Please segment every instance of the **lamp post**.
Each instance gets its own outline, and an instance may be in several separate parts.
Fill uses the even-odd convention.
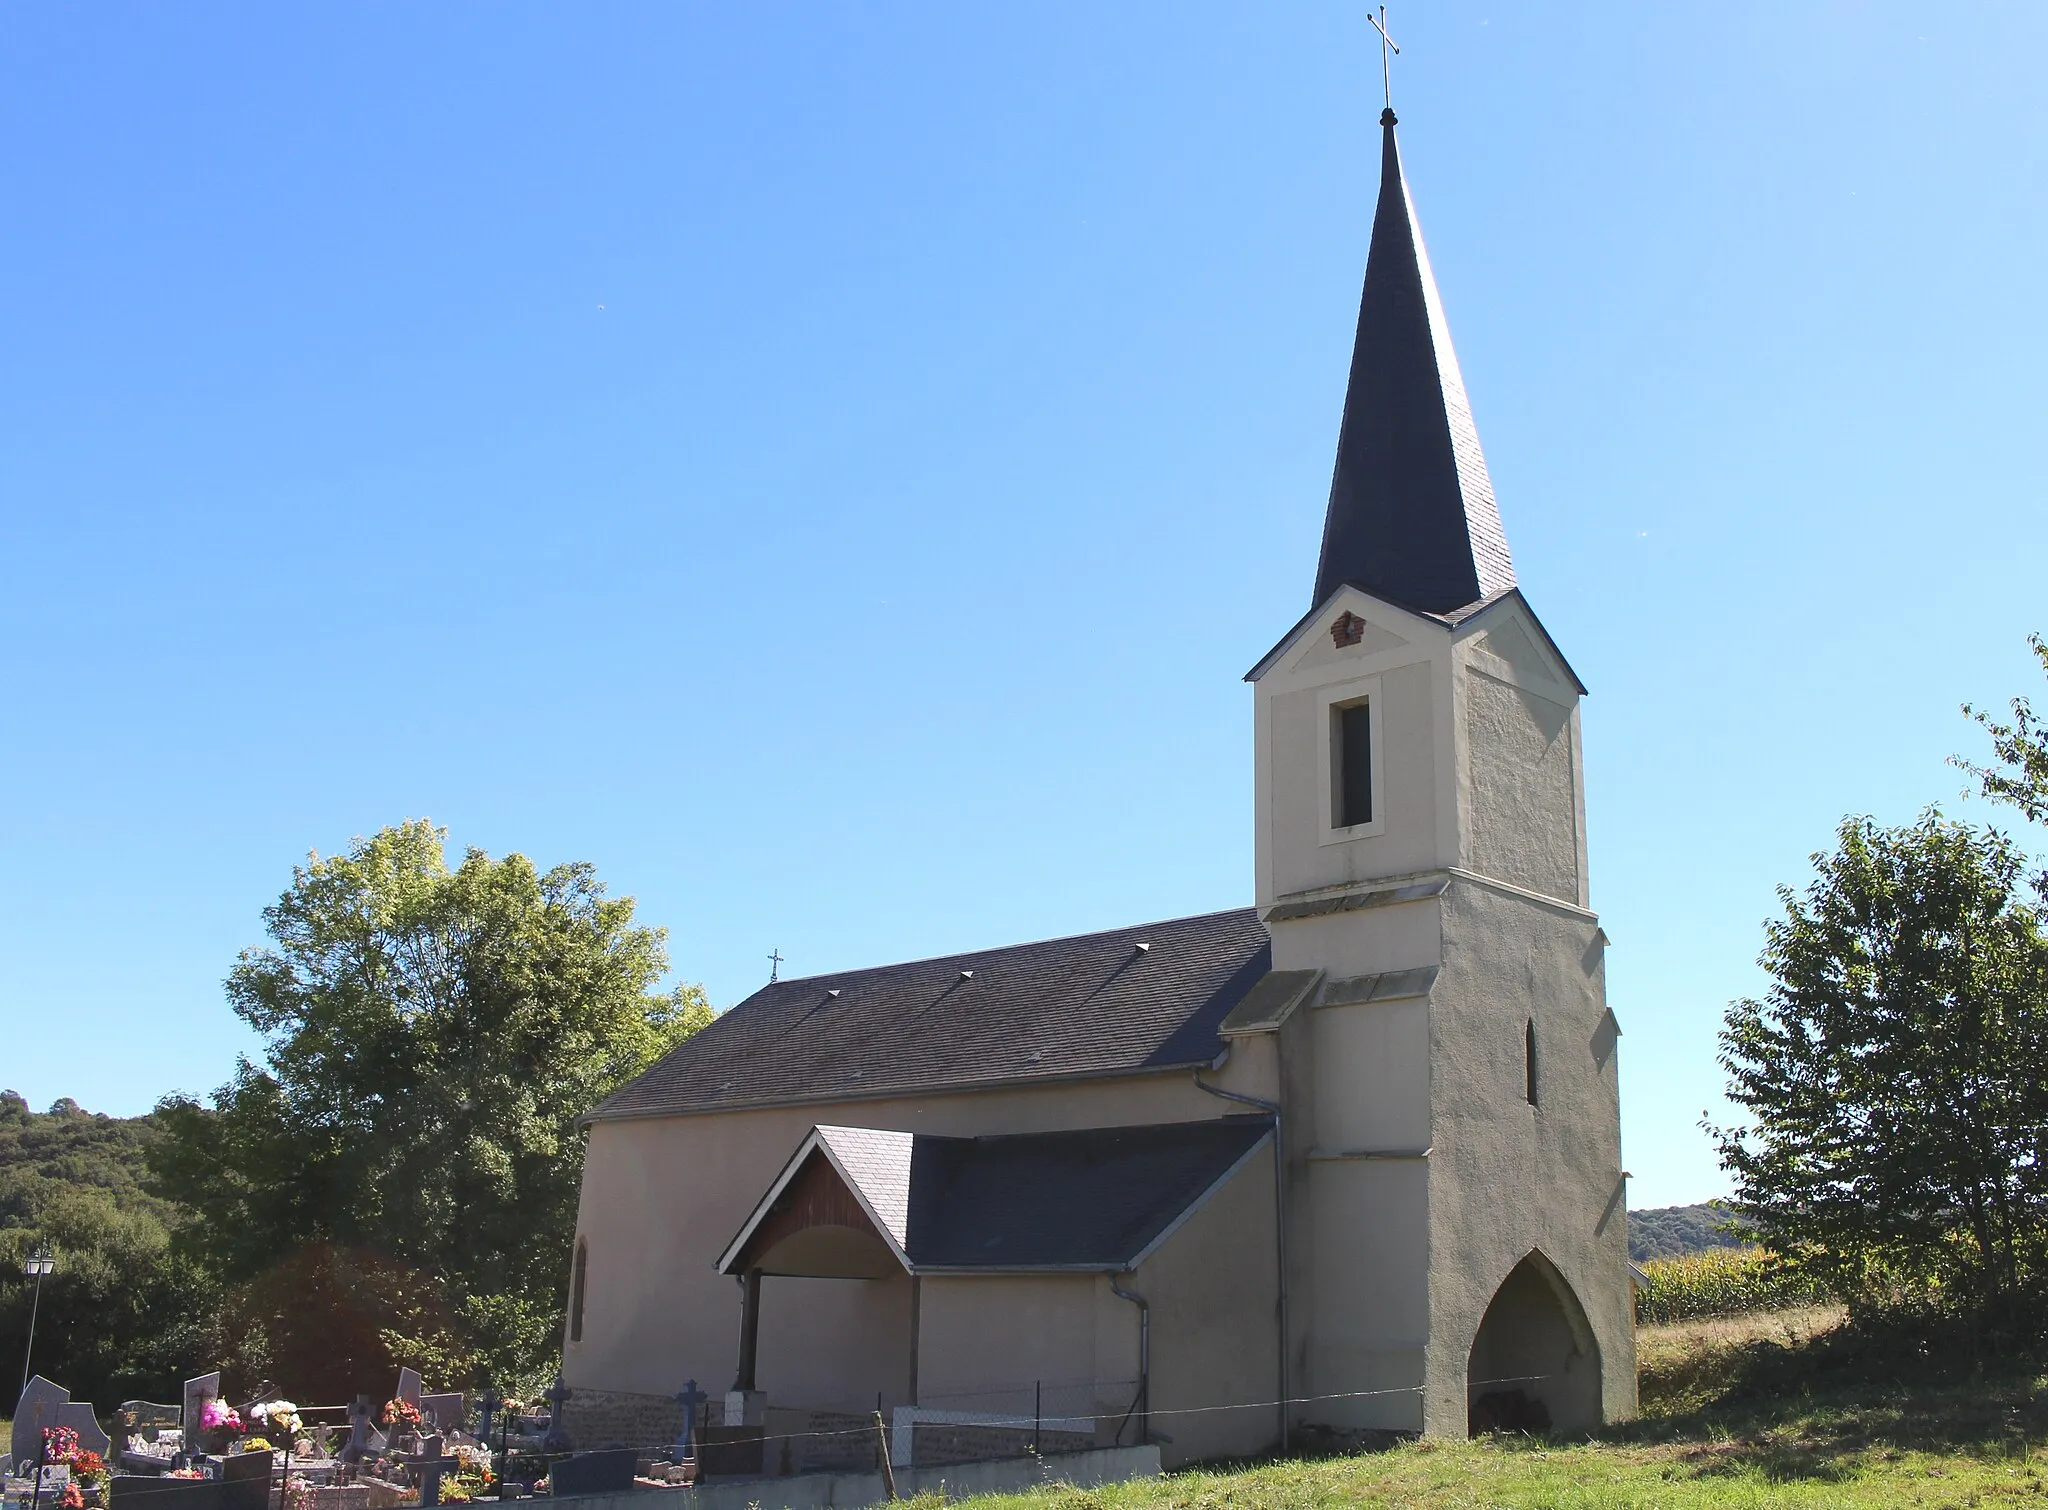
[[[35,1325],[39,1308],[40,1289],[44,1277],[54,1271],[55,1265],[54,1257],[46,1246],[42,1246],[23,1260],[22,1271],[25,1276],[34,1277],[35,1283],[29,1326],[27,1349],[25,1353],[22,1389],[26,1391],[30,1378]]]

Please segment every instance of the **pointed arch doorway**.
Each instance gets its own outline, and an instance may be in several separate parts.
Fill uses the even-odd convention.
[[[1586,1430],[1602,1424],[1600,1351],[1582,1307],[1565,1278],[1540,1251],[1533,1250],[1512,1269],[1494,1295],[1473,1340],[1467,1370],[1468,1429],[1475,1434],[1495,1430]]]

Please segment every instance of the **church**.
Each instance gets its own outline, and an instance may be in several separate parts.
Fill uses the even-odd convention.
[[[1587,1429],[1634,1413],[1635,1363],[1618,1111],[1618,1024],[1604,1001],[1604,935],[1589,902],[1578,679],[1522,593],[1386,110],[1380,186],[1310,610],[1250,670],[1257,873],[1253,906],[960,955],[769,983],[592,1111],[564,1331],[564,1380],[573,1391],[673,1395],[690,1378],[722,1391],[727,1425],[772,1422],[776,1411],[885,1413],[899,1435],[924,1423],[1020,1419],[1071,1443],[1157,1443],[1168,1466],[1374,1429],[1454,1436],[1492,1425]]]

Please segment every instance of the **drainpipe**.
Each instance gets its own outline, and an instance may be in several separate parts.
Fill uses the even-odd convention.
[[[1224,1089],[1202,1081],[1199,1069],[1192,1074],[1195,1087],[1216,1097],[1264,1110],[1273,1117],[1275,1192],[1276,1254],[1278,1273],[1278,1359],[1280,1444],[1282,1453],[1288,1452],[1291,1439],[1290,1416],[1290,1320],[1288,1281],[1288,1249],[1283,1117],[1281,1103]]]
[[[1150,1327],[1149,1304],[1143,1296],[1121,1287],[1115,1274],[1110,1274],[1109,1284],[1113,1294],[1137,1307],[1139,1315],[1139,1371],[1138,1392],[1134,1407],[1139,1416],[1138,1437],[1139,1445],[1149,1443],[1150,1380],[1149,1359],[1149,1339]]]

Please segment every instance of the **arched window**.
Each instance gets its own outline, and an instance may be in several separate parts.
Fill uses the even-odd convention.
[[[1527,1102],[1533,1106],[1538,1105],[1538,1068],[1536,1028],[1532,1017],[1527,1024],[1525,1032],[1525,1093]]]
[[[579,1238],[574,1255],[570,1304],[570,1342],[582,1341],[588,1258],[587,1242]]]

